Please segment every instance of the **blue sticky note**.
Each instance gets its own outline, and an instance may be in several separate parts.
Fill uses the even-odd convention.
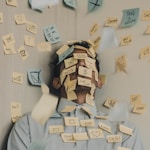
[[[74,8],[76,8],[76,0],[63,0],[64,4],[69,7]]]
[[[120,26],[123,27],[128,27],[132,26],[136,24],[139,18],[139,13],[140,9],[138,8],[132,8],[134,9],[129,9],[123,10],[123,15],[122,20]]]
[[[41,72],[41,70],[39,69],[28,69],[27,74],[29,82],[31,85],[40,86],[41,84],[42,83],[43,83]]]
[[[63,53],[59,55],[59,62],[56,64],[59,64],[61,62],[69,55],[74,51],[74,46],[73,46],[68,49]]]
[[[59,34],[55,26],[53,25],[51,26],[45,27],[43,30],[47,41],[48,41],[52,44],[54,44],[61,41],[61,39]]]
[[[88,0],[88,12],[94,11],[101,7],[102,6],[103,0]]]

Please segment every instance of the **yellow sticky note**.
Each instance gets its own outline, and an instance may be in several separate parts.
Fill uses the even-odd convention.
[[[94,71],[96,71],[95,59],[88,57],[85,59],[86,66]]]
[[[93,47],[95,51],[98,47],[99,47],[101,39],[101,37],[99,36],[97,37],[95,37],[97,38],[93,40],[94,46]]]
[[[106,75],[102,74],[104,75],[100,75],[100,78],[103,86],[104,85],[106,84]]]
[[[25,14],[17,14],[19,15],[15,15],[14,17],[16,24],[20,25],[21,24],[25,24],[26,23],[26,19]]]
[[[110,133],[111,133],[111,127],[108,125],[101,122],[99,122],[99,127],[104,130]]]
[[[20,84],[23,84],[23,74],[17,72],[13,72],[12,77],[12,82]]]
[[[130,103],[135,106],[136,105],[141,104],[142,100],[142,98],[140,94],[132,94],[134,95],[130,95]]]
[[[120,124],[119,126],[119,130],[123,133],[130,135],[134,134],[133,133],[133,129],[130,128],[124,125]]]
[[[109,143],[116,142],[122,142],[122,136],[118,134],[114,135],[107,135],[107,140]]]
[[[11,6],[15,6],[16,8],[17,4],[17,0],[6,0],[6,4]]]
[[[101,129],[88,129],[88,132],[89,136],[91,139],[102,138],[104,137],[103,132]]]
[[[90,35],[92,35],[99,29],[99,25],[96,23],[91,27],[90,31]]]
[[[57,50],[56,54],[60,55],[65,52],[65,51],[69,49],[69,46],[68,45],[64,45],[59,49]]]
[[[16,122],[18,119],[22,117],[21,104],[22,103],[16,102],[11,102],[11,114],[12,122]]]
[[[31,22],[27,22],[26,30],[34,34],[38,33],[37,32],[37,25]]]
[[[76,64],[77,64],[78,61],[76,61],[78,60],[73,57],[71,57],[69,58],[64,60],[65,66],[65,68],[68,68]]]
[[[8,55],[15,54],[16,54],[16,52],[14,44],[7,45],[3,44],[4,52],[4,54]]]
[[[64,132],[64,126],[60,125],[56,125],[54,126],[49,126],[49,133],[60,133]]]
[[[74,73],[76,70],[76,66],[72,66],[72,67],[65,69],[64,70],[64,76]]]
[[[75,142],[75,140],[73,136],[73,134],[69,133],[62,133],[61,136],[64,142]]]
[[[77,98],[76,93],[74,91],[71,91],[67,92],[67,99],[70,100],[76,100]]]
[[[85,78],[79,77],[78,78],[78,85],[86,86],[87,87],[91,87],[92,86],[91,81],[91,80]]]
[[[94,114],[90,111],[90,109],[84,106],[82,106],[82,109],[91,116]]]
[[[4,44],[7,45],[15,44],[16,42],[14,37],[13,34],[9,33],[11,34],[8,34],[2,37]]]
[[[116,27],[117,25],[118,19],[115,17],[110,17],[106,20],[105,25],[107,27]]]
[[[92,69],[87,68],[85,67],[79,66],[78,71],[79,75],[87,77],[92,78]]]
[[[76,106],[67,106],[60,112],[64,112],[65,113],[74,111],[76,108]]]
[[[118,71],[122,71],[126,72],[127,62],[126,57],[124,56],[122,56],[116,59],[116,70]]]
[[[132,42],[132,36],[130,35],[126,35],[128,36],[121,37],[121,43],[120,44],[121,46],[128,45]]]
[[[140,57],[141,59],[146,57],[150,56],[150,46],[143,48],[140,50]]]
[[[79,126],[79,119],[76,117],[64,117],[65,125],[68,126]]]
[[[33,47],[35,46],[35,38],[34,37],[25,35],[24,37],[24,41],[25,45]]]
[[[84,120],[80,120],[80,125],[84,127],[94,127],[95,125],[95,121],[92,119],[88,119]]]
[[[51,51],[52,50],[50,42],[41,42],[37,44],[37,46],[38,50],[42,52],[47,51]]]
[[[82,132],[84,133],[73,133],[73,136],[76,141],[86,140],[90,139],[89,138],[86,132]]]
[[[0,23],[3,23],[3,14],[4,13],[0,12]]]
[[[105,102],[104,101],[104,106],[108,108],[114,107],[114,106],[117,101],[116,99],[112,98],[107,98]]]
[[[74,48],[75,49],[86,50],[88,49],[84,47],[79,45],[75,45]]]
[[[141,17],[142,21],[150,21],[150,10],[144,10],[142,13],[142,19]]]
[[[94,96],[90,95],[91,94],[86,94],[86,103],[92,106],[96,105],[95,104],[94,100]]]
[[[150,34],[150,25],[148,25],[145,32],[143,33],[147,34]]]
[[[117,150],[132,150],[130,148],[120,147],[118,147]]]
[[[133,113],[142,114],[145,112],[146,108],[146,104],[141,104],[134,106],[134,107],[132,111]]]
[[[75,59],[86,59],[87,58],[87,54],[85,53],[74,53],[73,55]]]
[[[25,60],[28,58],[29,54],[28,53],[22,45],[18,50],[18,52],[22,59]]]
[[[106,120],[110,117],[108,116],[96,116],[97,119],[101,119]]]

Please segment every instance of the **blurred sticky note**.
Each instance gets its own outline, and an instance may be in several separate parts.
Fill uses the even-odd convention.
[[[76,0],[63,0],[64,4],[69,7],[74,8],[76,8]]]
[[[11,6],[15,6],[16,8],[17,4],[17,0],[6,0],[6,4]]]
[[[121,43],[120,44],[121,46],[128,45],[132,42],[132,36],[130,35],[125,36],[121,37]]]
[[[139,13],[140,9],[138,8],[132,8],[134,9],[129,9],[123,10],[123,15],[122,20],[120,26],[123,27],[128,27],[132,26],[136,24],[139,18]]]
[[[145,10],[142,12],[142,16],[141,20],[144,21],[150,21],[150,10]]]
[[[7,55],[16,54],[15,45],[13,44],[7,45],[3,44],[4,51],[5,52],[3,53]]]
[[[100,78],[103,86],[104,85],[106,84],[106,75],[100,75]]]
[[[59,34],[55,26],[53,24],[52,26],[46,27],[43,29],[45,37],[46,37],[47,41],[48,41],[52,44],[54,44],[61,41],[60,35]]]
[[[25,24],[26,23],[26,19],[25,14],[19,14],[14,16],[16,24],[20,25],[21,24]]]
[[[27,24],[26,29],[26,30],[34,34],[38,33],[37,32],[37,24],[31,22],[27,22],[26,26]]]
[[[143,33],[147,34],[150,34],[150,25],[148,25],[145,32]]]
[[[23,74],[17,72],[13,72],[12,79],[12,80],[14,83],[23,84]]]
[[[135,106],[136,105],[141,104],[142,100],[142,96],[139,94],[133,94],[131,95],[130,96],[130,103]]]
[[[39,69],[28,69],[28,72],[27,73],[29,82],[31,85],[35,85],[38,86],[36,85],[40,86],[41,84],[42,83],[43,83],[42,75],[41,74],[41,70]]]
[[[123,147],[118,147],[117,150],[131,150],[131,149]]]
[[[146,108],[146,104],[139,104],[135,106],[134,107],[132,111],[133,113],[142,114],[145,112]]]
[[[25,50],[24,46],[21,46],[18,50],[18,52],[22,59],[25,60],[27,59],[29,55],[27,51]]]
[[[150,46],[143,48],[140,50],[140,59],[150,56]]]
[[[16,42],[13,34],[9,33],[11,34],[8,34],[2,37],[4,44],[7,45],[15,44]]]
[[[112,98],[107,98],[104,103],[104,106],[108,108],[114,107],[114,106],[117,101],[116,99]]]
[[[90,35],[92,35],[99,29],[99,25],[96,23],[91,27],[90,31]]]
[[[35,38],[33,36],[29,36],[25,35],[24,38],[24,44],[28,46],[34,47],[35,45]]]
[[[126,72],[127,63],[126,56],[123,55],[123,56],[118,57],[116,60],[116,69],[118,73],[118,71],[122,71]]]
[[[96,10],[102,6],[103,0],[88,0],[88,12],[91,12]]]
[[[101,39],[100,50],[103,51],[103,50],[111,48],[116,47],[120,44],[117,43],[119,43],[116,36],[115,31],[113,27],[104,27],[102,33]]]

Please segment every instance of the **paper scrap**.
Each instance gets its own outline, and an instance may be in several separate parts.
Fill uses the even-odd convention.
[[[145,10],[142,12],[142,16],[141,20],[144,21],[150,21],[150,10]]]
[[[102,138],[104,137],[103,132],[101,129],[88,129],[88,132],[89,136],[91,139]]]
[[[60,125],[56,125],[54,126],[49,126],[49,133],[55,134],[58,133],[63,133],[64,131],[64,126]]]
[[[118,134],[114,135],[107,135],[107,140],[109,143],[116,142],[122,142],[122,136]]]
[[[82,132],[84,133],[73,133],[73,138],[77,141],[86,140],[90,139],[89,138],[86,132]]]
[[[24,37],[24,41],[25,45],[33,47],[35,46],[35,38],[34,37],[25,35]]]
[[[28,69],[27,73],[29,82],[31,85],[39,86],[43,83],[42,74],[41,75],[42,71],[39,69]]]
[[[14,17],[16,24],[21,25],[21,24],[25,24],[27,21],[25,15],[26,14],[17,14],[19,15],[15,15]]]
[[[100,122],[99,123],[99,127],[104,130],[110,133],[111,133],[111,127],[108,125],[104,123]]]
[[[48,51],[48,52],[52,50],[51,45],[49,42],[41,42],[37,44],[37,47],[39,51],[43,52],[46,51],[44,52]]]
[[[46,37],[47,41],[48,41],[52,44],[54,44],[61,41],[60,35],[59,34],[55,26],[53,25],[46,27],[43,29],[45,37]]]
[[[91,12],[96,10],[100,7],[102,6],[103,0],[88,0],[88,12]]]
[[[30,22],[26,22],[26,30],[34,34],[38,33],[37,32],[37,24]]]
[[[76,117],[64,117],[65,125],[68,126],[79,126],[79,119]]]
[[[132,8],[134,9],[129,9],[123,10],[123,15],[122,20],[120,26],[123,27],[129,27],[134,25],[138,22],[139,14],[140,9],[138,8]]]
[[[132,42],[132,36],[130,35],[125,36],[121,37],[121,43],[120,44],[121,46],[128,45]]]
[[[0,12],[0,23],[3,23],[3,14],[4,13]]]
[[[23,84],[23,74],[17,72],[13,72],[12,77],[12,82],[15,83],[19,84]]]
[[[28,52],[25,50],[24,46],[21,46],[18,50],[19,55],[20,55],[23,60],[26,60],[29,56]]]
[[[18,4],[17,5],[17,0],[6,0],[6,4],[11,6],[15,6],[15,8]]]
[[[22,117],[21,103],[17,102],[11,102],[11,118],[13,123],[14,123],[19,119]]]
[[[40,98],[40,99],[34,107],[32,111],[31,116],[34,120],[43,125],[45,124],[45,123],[52,114],[56,111],[56,107],[57,105],[58,99],[57,97],[45,92],[44,92]],[[45,88],[46,84],[45,86],[41,86],[41,88]],[[42,91],[46,91],[44,90],[42,89]]]
[[[71,8],[75,8],[74,9],[78,6],[76,6],[76,0],[63,0],[64,4],[69,7]]]
[[[105,27],[116,27],[118,22],[118,19],[115,17],[110,17],[106,20],[105,25]]]
[[[123,133],[130,135],[134,134],[133,133],[133,129],[130,128],[124,125],[120,124],[119,126],[119,130]]]
[[[148,47],[145,47],[140,50],[140,59],[142,59],[146,57],[150,56],[150,46],[146,46]]]
[[[100,51],[102,51],[106,49],[117,47],[119,44],[119,43],[116,36],[115,31],[113,27],[104,27],[103,29],[101,38]]]
[[[73,134],[69,133],[62,133],[61,136],[64,142],[75,142],[75,140],[73,136]]]

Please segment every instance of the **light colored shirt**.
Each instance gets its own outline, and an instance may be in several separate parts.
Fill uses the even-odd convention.
[[[116,150],[119,148],[117,147],[122,147],[127,148],[131,150],[142,150],[144,149],[137,129],[134,124],[131,123],[127,121],[123,122],[110,122],[106,120],[99,119],[95,116],[103,116],[104,114],[98,111],[97,110],[95,106],[92,106],[85,103],[86,104],[79,105],[71,101],[69,101],[65,99],[61,99],[58,106],[56,113],[51,117],[49,119],[43,126],[32,119],[30,114],[23,117],[18,121],[15,124],[9,136],[7,149],[10,150],[66,150]],[[59,125],[64,126],[64,133],[80,133],[85,132],[83,133],[88,133],[88,130],[92,128],[97,129],[99,128],[99,122],[103,123],[111,127],[111,133],[107,132],[108,131],[103,130],[103,137],[101,138],[90,138],[87,140],[78,140],[75,142],[64,142],[61,135],[63,133],[50,133],[49,131],[49,127]],[[64,120],[65,117],[76,117],[80,120],[94,119],[95,123],[95,127],[83,126],[66,126]],[[132,135],[130,135],[121,132],[117,129],[119,124],[122,124],[134,130]],[[121,135],[123,141],[119,142],[108,142],[107,140],[107,136],[110,135],[115,135],[117,134]],[[62,113],[62,111],[65,107],[66,106],[74,106],[76,107],[73,111],[65,113]],[[89,110],[90,111],[92,115],[91,116],[88,112],[81,108],[83,107],[83,106]]]

